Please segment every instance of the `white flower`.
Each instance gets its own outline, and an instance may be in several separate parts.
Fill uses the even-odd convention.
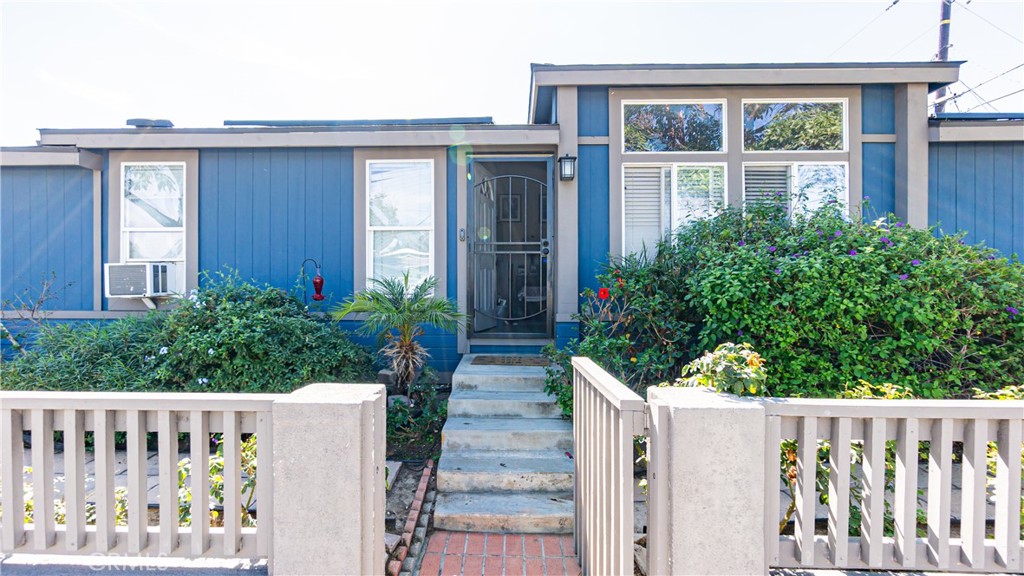
[[[208,349],[208,355],[212,356],[215,354],[215,350],[213,348],[209,348],[211,349]]]
[[[148,362],[153,360],[156,357],[147,355],[144,358],[144,360]]]
[[[168,348],[166,347],[161,347],[159,351],[159,354],[164,355],[168,353]]]
[[[197,381],[199,385],[204,385],[208,384],[209,380],[206,378],[198,378]]]

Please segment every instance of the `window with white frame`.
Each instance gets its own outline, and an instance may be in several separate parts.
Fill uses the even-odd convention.
[[[367,242],[366,279],[401,278],[405,272],[409,272],[410,284],[417,285],[433,273],[434,237],[434,175],[433,160],[367,160]]]
[[[743,167],[744,206],[770,204],[781,205],[794,215],[806,215],[827,204],[836,204],[845,210],[849,204],[849,189],[848,162],[774,162],[770,163],[745,163]]]
[[[123,262],[185,262],[185,230],[186,162],[123,162],[122,168],[121,229],[121,257]]]
[[[668,234],[682,226],[717,214],[725,207],[726,167],[724,163],[678,163],[674,164],[650,164],[626,165],[623,172],[624,192],[624,253],[638,253],[645,249],[651,253],[659,241]]]
[[[623,153],[654,152],[722,152],[726,151],[725,126],[725,101],[654,101],[632,102],[623,102]]]
[[[846,131],[847,103],[846,99],[796,100],[746,100],[742,102],[743,112],[743,150],[749,152],[770,151],[847,151],[847,136]]]

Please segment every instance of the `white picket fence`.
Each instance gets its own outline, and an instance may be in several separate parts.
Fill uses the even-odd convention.
[[[290,394],[233,394],[0,392],[0,505],[0,549],[1,553],[100,554],[108,557],[267,558],[279,573],[312,573],[325,569],[383,573],[385,398],[383,385],[314,384]],[[223,490],[218,522],[211,521],[210,468],[211,442],[223,442]],[[179,520],[179,433],[187,433],[191,472],[184,484],[191,489],[190,520]],[[243,441],[255,434],[255,494],[247,494],[243,469]],[[117,490],[126,490],[127,522],[116,520]],[[243,526],[243,504],[255,497],[255,526]],[[157,433],[156,475],[151,474],[152,456],[147,450],[147,433]],[[156,491],[160,521],[152,526],[148,494]],[[337,490],[309,495],[310,487],[340,484],[347,484]],[[126,433],[127,452],[115,451],[115,433]],[[32,522],[27,522],[25,485],[32,491]],[[63,431],[62,450],[55,450],[54,431]],[[63,524],[55,521],[57,505],[64,507]],[[308,553],[307,546],[323,546],[316,555]],[[93,447],[86,451],[86,433],[91,433]],[[62,498],[54,499],[59,485]],[[323,514],[326,506],[336,513]]]
[[[576,463],[576,545],[585,574],[632,574],[633,435],[648,435],[648,562],[651,573],[696,574],[766,573],[769,567],[790,568],[1024,573],[1024,546],[1021,539],[1021,469],[1024,402],[960,400],[821,400],[740,398],[703,389],[650,388],[647,403],[588,359],[574,358]],[[794,535],[779,535],[783,481],[780,474],[781,444],[795,440]],[[819,469],[826,476],[827,526],[815,522]],[[819,450],[828,442],[828,461],[819,463]],[[861,516],[852,535],[850,517],[856,511]],[[928,463],[921,471],[922,455]]]

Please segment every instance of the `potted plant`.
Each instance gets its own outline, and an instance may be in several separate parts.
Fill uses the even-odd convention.
[[[427,351],[416,339],[424,333],[423,326],[430,325],[449,332],[462,331],[465,315],[459,312],[456,304],[447,299],[433,296],[438,284],[437,279],[431,275],[415,286],[411,286],[408,271],[401,278],[369,279],[372,287],[358,293],[335,308],[332,312],[333,317],[339,320],[351,314],[364,314],[358,333],[366,335],[376,334],[383,345],[379,353],[390,363],[398,392],[407,395],[429,356]]]

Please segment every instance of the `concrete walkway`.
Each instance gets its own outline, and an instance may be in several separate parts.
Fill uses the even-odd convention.
[[[564,535],[475,533],[461,532],[435,531],[429,537],[427,547],[418,570],[413,573],[423,576],[445,576],[465,574],[475,576],[510,575],[521,576],[578,576],[581,572],[573,546],[572,537]]]

